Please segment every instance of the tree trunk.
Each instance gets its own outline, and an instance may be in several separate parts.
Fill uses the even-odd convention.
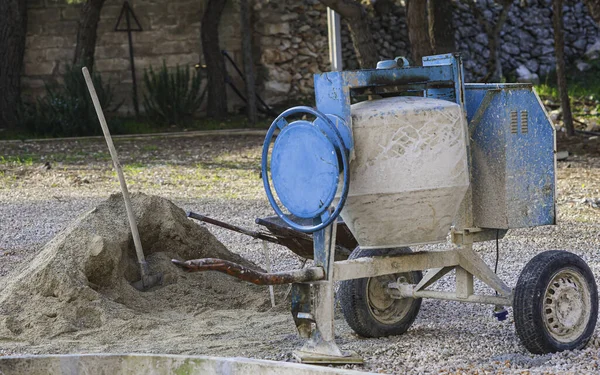
[[[495,24],[493,25],[488,22],[484,16],[481,10],[476,4],[475,0],[462,0],[467,2],[472,12],[480,24],[484,29],[488,38],[488,48],[490,55],[487,65],[487,74],[479,81],[483,82],[487,82],[491,81],[498,82],[502,81],[502,68],[498,50],[500,37],[500,33],[505,23],[514,0],[496,0],[496,2],[502,6],[501,12]]]
[[[20,80],[23,67],[23,59],[25,47],[27,24],[27,2],[23,0],[1,0],[0,5],[0,107],[0,128],[17,128],[19,119],[18,116],[21,100],[21,93]]]
[[[492,30],[492,35],[488,39],[493,41],[493,50],[494,54],[492,59],[488,62],[488,82],[490,77],[492,78],[494,82],[499,82],[502,80],[503,76],[502,66],[501,62],[498,48],[499,48],[500,33],[505,23],[508,16],[509,11],[514,1],[515,0],[502,0],[505,2],[500,2],[503,8],[502,9],[497,22]],[[492,57],[491,50],[490,52],[490,57]],[[491,76],[489,72],[493,72]],[[498,2],[500,0],[495,0]],[[492,44],[490,42],[490,47]]]
[[[227,114],[226,83],[226,75],[224,58],[221,52],[218,29],[222,13],[224,9],[226,0],[208,0],[205,12],[202,19],[201,32],[201,38],[205,62],[207,66],[208,90],[208,99],[207,116],[217,118],[224,118]]]
[[[101,10],[105,1],[106,0],[87,0],[81,8],[77,34],[77,40],[73,62],[73,65],[83,66],[87,66],[90,71],[93,69],[95,48],[96,47],[97,33],[97,28],[100,17]]]
[[[596,23],[600,25],[600,1],[598,0],[586,0],[586,4],[588,8],[588,10],[591,16],[595,21]]]
[[[428,7],[429,31],[429,36],[431,44],[431,49],[434,54],[441,54],[452,53],[456,51],[453,22],[453,6],[451,1],[445,0],[428,0]]]
[[[427,10],[427,0],[408,0],[406,5],[407,11],[407,19],[408,33],[411,50],[411,57],[414,65],[422,65],[422,57],[427,56],[432,54],[432,50],[429,35],[429,30]]]
[[[257,120],[257,114],[256,99],[255,84],[254,65],[252,49],[252,40],[251,15],[248,2],[250,0],[240,0],[241,27],[242,37],[242,50],[245,78],[247,105],[247,113],[248,119],[251,124],[255,124]]]
[[[566,77],[564,51],[563,10],[562,12],[563,0],[553,0],[553,17],[554,39],[556,62],[556,67],[558,90],[561,102],[561,106],[563,114],[563,120],[568,136],[572,136],[575,134],[571,110]]]
[[[364,69],[375,68],[378,60],[379,55],[369,28],[368,20],[366,10],[358,1],[352,0],[320,0],[321,3],[337,12],[346,22],[349,28],[355,50],[360,67]]]

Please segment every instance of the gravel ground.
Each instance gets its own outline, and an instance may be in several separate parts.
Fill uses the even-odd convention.
[[[453,373],[504,373],[561,374],[599,373],[600,341],[597,336],[585,350],[540,356],[531,355],[521,346],[515,333],[511,310],[508,321],[498,322],[493,318],[491,306],[429,300],[424,300],[419,314],[412,328],[402,336],[377,339],[366,339],[355,336],[337,311],[336,327],[337,341],[343,349],[356,351],[366,360],[365,366],[352,367],[361,370],[397,374]],[[119,189],[102,141],[0,144],[4,157],[0,161],[0,283],[18,265],[31,259],[42,246],[73,219]],[[165,196],[186,210],[192,210],[239,225],[254,227],[254,218],[273,214],[263,194],[258,172],[261,137],[199,137],[116,142],[132,190]],[[570,250],[584,258],[596,275],[600,277],[600,200],[600,157],[587,155],[574,157],[558,165],[558,193],[559,225],[511,231],[500,243],[500,264],[498,273],[510,286],[514,286],[520,272],[528,260],[543,250],[558,249]],[[240,331],[236,348],[225,348],[205,342],[193,345],[193,341],[166,351],[171,353],[236,355],[291,361],[290,351],[302,344],[295,334],[291,316],[284,307],[247,317],[249,330],[258,324],[264,337],[254,338]],[[247,237],[210,226],[211,231],[230,249],[264,267],[265,263],[260,243]],[[276,270],[297,268],[301,260],[285,248],[270,246]],[[20,353],[60,352],[60,348],[18,345],[3,354]],[[495,261],[495,243],[476,244],[476,249],[489,265]],[[454,278],[451,274],[438,282],[438,288],[445,289],[453,286]],[[120,346],[107,346],[107,350],[127,350],[127,340]],[[485,287],[476,282],[476,291],[487,291]],[[139,348],[128,348],[132,351],[144,350]]]

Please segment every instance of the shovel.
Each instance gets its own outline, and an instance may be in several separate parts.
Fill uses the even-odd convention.
[[[114,166],[118,176],[123,197],[133,238],[138,261],[140,265],[141,280],[132,283],[132,286],[141,291],[146,290],[154,286],[162,284],[162,274],[150,275],[148,265],[145,258],[131,203],[129,194],[126,183],[108,127],[89,72],[87,68],[83,66],[82,70],[86,83],[96,111]]]

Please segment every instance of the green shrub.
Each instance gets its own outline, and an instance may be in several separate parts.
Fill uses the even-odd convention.
[[[60,85],[46,85],[46,96],[38,99],[36,104],[23,109],[23,118],[28,131],[38,135],[61,136],[76,136],[101,134],[101,128],[83,76],[80,67],[68,66],[63,76],[64,82]],[[101,105],[104,111],[116,111],[120,105],[110,108],[113,97],[113,91],[109,83],[104,85],[99,74],[92,74],[92,79]]]
[[[155,72],[152,67],[144,71],[144,78],[145,92],[143,102],[146,115],[153,121],[167,125],[181,125],[191,118],[199,108],[205,94],[200,92],[201,80],[200,74],[196,71],[191,76],[189,67],[182,67],[178,66],[170,71],[167,68],[164,62],[159,71]]]

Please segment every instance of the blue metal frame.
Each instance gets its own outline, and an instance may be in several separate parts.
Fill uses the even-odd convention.
[[[463,73],[462,62],[459,55],[447,54],[422,58],[424,66],[388,69],[330,72],[314,75],[314,83],[317,109],[324,113],[336,115],[349,124],[351,123],[351,115],[350,111],[352,90],[370,88],[396,87],[398,92],[406,91],[423,92],[425,96],[447,100],[455,102],[462,106],[464,102],[463,85]]]

